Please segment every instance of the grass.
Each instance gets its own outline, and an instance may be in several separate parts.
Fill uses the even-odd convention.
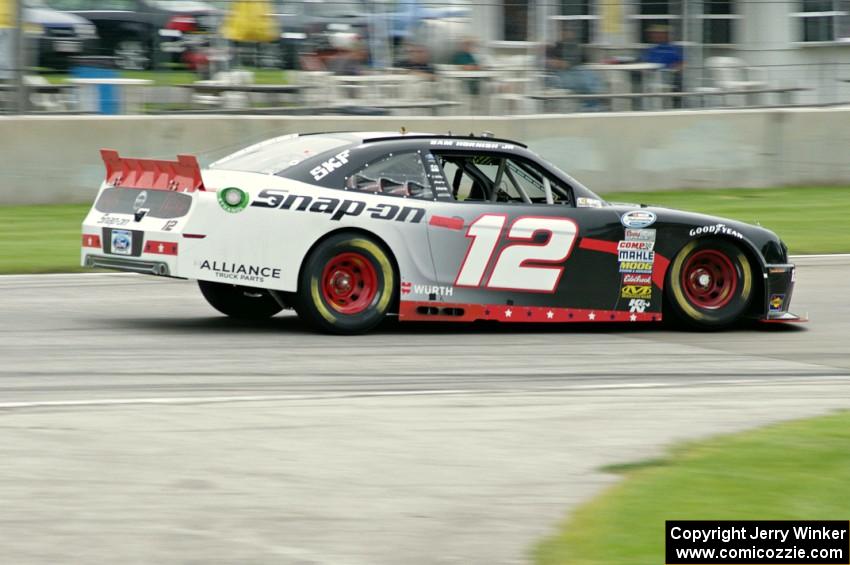
[[[82,270],[79,265],[81,238],[81,225],[90,205],[51,205],[49,206],[26,206],[0,207],[0,273],[27,273],[66,272]]]
[[[781,424],[753,431],[678,447],[664,459],[607,469],[624,473],[624,481],[582,507],[560,526],[556,534],[540,543],[533,551],[537,565],[664,564],[664,521],[673,519],[734,520],[779,519],[839,519],[850,515],[850,497],[844,496],[850,477],[850,411],[830,416]]]
[[[792,253],[813,253],[850,252],[850,231],[846,227],[845,217],[850,208],[850,188],[812,188],[757,190],[726,190],[607,194],[608,199],[651,203],[713,214],[750,222],[757,222],[777,232],[788,244]],[[0,207],[0,273],[57,272],[78,270],[80,227],[89,205],[50,205],[38,206]]]
[[[850,210],[850,187],[807,187],[799,188],[702,190],[625,193],[606,193],[601,196],[609,200],[652,204],[715,215],[761,225],[776,232],[785,242],[793,254],[850,252],[850,232],[847,228],[847,215]]]

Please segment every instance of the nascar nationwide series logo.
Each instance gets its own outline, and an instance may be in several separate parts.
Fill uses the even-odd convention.
[[[261,191],[251,204],[252,207],[270,208],[328,215],[332,221],[338,221],[345,217],[358,217],[366,213],[370,219],[415,223],[420,223],[425,215],[425,209],[412,206],[403,206],[381,203],[368,208],[365,202],[356,200],[325,197],[314,197],[289,193],[289,191],[280,189],[267,189]]]

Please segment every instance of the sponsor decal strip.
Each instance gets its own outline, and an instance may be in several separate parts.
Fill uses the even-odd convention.
[[[399,321],[447,321],[464,322],[483,320],[510,322],[551,323],[607,322],[656,322],[662,319],[661,313],[653,312],[638,312],[550,307],[471,304],[401,300],[399,307]]]
[[[432,215],[429,220],[429,225],[439,227],[455,230],[463,230],[464,222],[462,218]]]
[[[579,248],[613,254],[618,254],[618,243],[610,241],[590,238],[582,238],[579,244]]]
[[[588,238],[583,238],[579,244],[579,248],[590,250],[614,254],[618,254],[618,242]],[[666,273],[670,260],[654,251],[654,264],[651,272],[653,283],[660,288],[663,288]]]

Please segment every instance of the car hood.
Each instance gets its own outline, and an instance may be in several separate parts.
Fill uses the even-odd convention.
[[[158,1],[153,3],[159,8],[168,12],[183,13],[214,12],[218,12],[216,8],[209,4],[192,0],[175,0],[166,2]]]
[[[48,9],[38,8],[26,8],[24,12],[24,19],[27,23],[38,24],[48,26],[59,26],[66,25],[71,26],[89,23],[85,18],[72,14]]]
[[[689,236],[709,236],[715,234],[729,236],[749,241],[765,255],[771,255],[770,260],[778,260],[775,255],[775,251],[768,252],[766,246],[778,249],[782,247],[782,242],[776,233],[768,229],[758,225],[713,215],[703,214],[656,206],[648,206],[633,204],[611,203],[610,209],[617,213],[621,219],[626,213],[634,211],[646,211],[654,213],[656,217],[655,223],[646,227],[655,228],[661,226],[685,230]],[[704,231],[690,233],[705,227]]]

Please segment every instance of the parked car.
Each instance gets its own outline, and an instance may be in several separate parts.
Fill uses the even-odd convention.
[[[89,21],[79,16],[58,11],[50,8],[41,0],[24,0],[24,27],[27,56],[26,61],[28,65],[44,67],[61,68],[68,66],[71,57],[90,53],[95,47],[98,39],[95,26]]]
[[[98,54],[114,56],[118,67],[124,69],[144,69],[153,67],[162,62],[186,60],[190,54],[203,50],[216,30],[220,17],[219,11],[209,4],[193,0],[42,0],[53,8],[86,17],[95,25],[99,36]]]
[[[323,58],[335,54],[338,49],[350,47],[355,38],[368,42],[373,35],[384,38],[395,45],[407,39],[425,40],[432,51],[440,48],[446,37],[441,37],[432,42],[427,40],[433,35],[417,33],[420,28],[447,23],[469,15],[468,7],[447,2],[417,2],[412,0],[402,3],[383,1],[355,0],[335,2],[279,0],[275,6],[282,31],[281,50],[284,68],[298,68],[297,58],[299,53],[312,52]]]

